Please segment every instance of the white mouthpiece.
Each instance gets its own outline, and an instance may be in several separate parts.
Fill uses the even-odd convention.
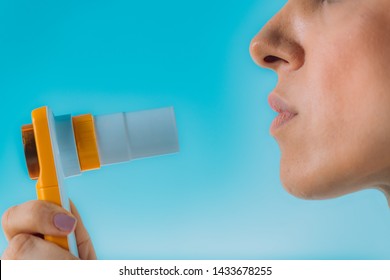
[[[173,107],[135,112],[121,113],[97,116],[94,117],[94,121],[101,165],[117,163],[139,158],[148,157],[178,152],[179,148],[175,117]]]

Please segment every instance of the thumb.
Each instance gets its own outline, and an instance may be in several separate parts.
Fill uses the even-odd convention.
[[[70,204],[71,212],[76,218],[77,219],[77,223],[75,231],[75,233],[79,255],[80,259],[89,260],[91,260],[96,259],[96,255],[92,242],[88,233],[75,206],[71,200],[70,199]]]

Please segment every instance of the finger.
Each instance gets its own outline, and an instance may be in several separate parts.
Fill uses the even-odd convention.
[[[82,259],[86,259],[90,260],[92,259],[96,259],[96,254],[90,237],[75,206],[71,200],[70,202],[70,206],[72,214],[76,217],[77,221],[77,225],[75,231],[76,239],[79,253],[79,257]]]
[[[8,246],[4,252],[1,258],[3,260],[58,260],[63,259],[67,260],[78,259],[67,251],[53,243],[46,241],[42,239],[29,234],[22,233],[15,236],[11,239]]]
[[[73,215],[57,205],[46,201],[34,200],[9,208],[4,214],[2,218],[2,224],[7,240],[11,240],[15,235],[22,233],[51,235],[54,236],[65,236],[74,230],[77,220]]]

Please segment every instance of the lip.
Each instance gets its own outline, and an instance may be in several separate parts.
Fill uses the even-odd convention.
[[[276,95],[276,93],[271,93],[268,98],[268,102],[270,106],[274,111],[278,113],[278,115],[273,121],[271,125],[270,130],[271,135],[275,136],[276,132],[281,129],[281,128],[286,126],[294,117],[298,115],[299,114],[286,103],[283,99]]]

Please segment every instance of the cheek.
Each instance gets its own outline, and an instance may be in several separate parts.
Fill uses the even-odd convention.
[[[390,141],[389,137],[390,125],[390,91],[389,78],[385,78],[384,73],[390,73],[388,67],[389,55],[379,48],[390,46],[390,42],[386,43],[382,42],[374,47],[367,39],[369,35],[365,34],[371,28],[367,27],[365,31],[361,29],[354,32],[345,32],[317,40],[317,45],[313,44],[313,51],[307,53],[307,62],[302,70],[299,82],[303,89],[300,93],[300,106],[299,119],[288,142],[281,143],[282,158],[281,165],[281,177],[284,185],[289,192],[297,196],[305,198],[323,198],[337,196],[363,188],[381,180],[376,175],[388,167],[390,160]],[[372,42],[380,39],[371,37]]]

